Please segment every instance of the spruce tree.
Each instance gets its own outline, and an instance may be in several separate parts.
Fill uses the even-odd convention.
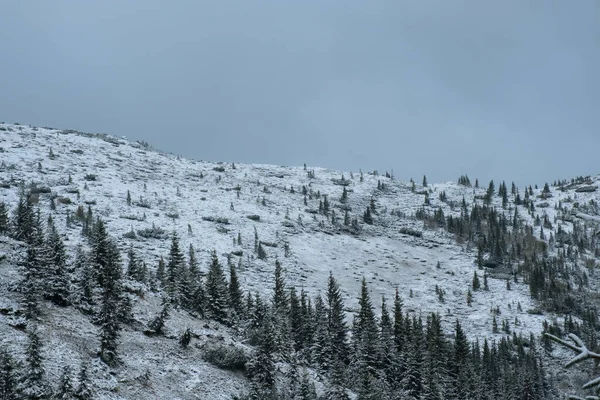
[[[347,334],[348,328],[345,321],[345,317],[344,306],[340,289],[337,282],[330,271],[328,282],[327,297],[327,311],[328,323],[327,327],[329,334],[329,344],[331,347],[331,358],[330,362],[332,365],[338,362],[346,364],[349,360],[349,348],[347,340]]]
[[[19,372],[17,368],[17,363],[9,352],[5,347],[0,347],[0,399],[7,400],[18,400],[18,380]]]
[[[59,400],[75,400],[75,390],[72,383],[71,378],[71,372],[69,366],[64,366],[60,379],[58,391],[54,394],[54,399]]]
[[[0,235],[7,235],[9,232],[9,226],[8,207],[4,201],[0,201]]]
[[[76,400],[92,400],[94,394],[91,386],[91,382],[89,377],[88,372],[89,367],[87,362],[83,362],[81,366],[80,371],[78,377],[79,384],[76,391],[75,396]]]
[[[361,294],[359,300],[359,309],[354,321],[353,332],[353,336],[354,358],[352,362],[353,378],[353,382],[359,382],[363,385],[369,384],[377,379],[378,375],[377,370],[380,366],[381,358],[381,349],[379,339],[379,332],[365,277],[363,278],[361,286]],[[363,387],[364,391],[367,388]]]
[[[20,384],[20,392],[23,399],[30,400],[34,400],[51,399],[52,394],[50,385],[47,380],[45,368],[43,366],[44,358],[42,354],[42,344],[36,329],[33,325],[28,328],[28,342],[26,350],[26,356],[25,369]]]
[[[240,284],[238,279],[235,265],[231,263],[229,266],[229,293],[230,309],[235,312],[238,317],[242,315],[244,311],[243,308],[243,293],[240,287]]]
[[[211,263],[206,278],[205,290],[206,296],[206,310],[209,317],[219,322],[224,323],[228,323],[228,306],[229,302],[228,295],[228,285],[221,265],[219,262],[216,251],[212,251]]]
[[[26,318],[32,320],[38,319],[40,315],[40,306],[43,290],[42,284],[43,274],[43,267],[39,253],[39,249],[36,245],[31,244],[27,246],[26,258],[23,265],[24,269],[24,277],[20,285],[20,290],[22,293],[24,298],[25,314]]]
[[[30,194],[23,192],[20,195],[18,204],[14,212],[12,223],[12,235],[14,239],[28,243],[31,242],[34,231],[34,212],[32,203],[30,201]]]
[[[121,282],[122,273],[119,254],[115,244],[106,231],[103,221],[98,219],[94,226],[94,230],[92,234],[94,243],[89,259],[98,271],[98,278],[101,289],[101,306],[98,317],[98,322],[101,328],[99,353],[101,360],[110,366],[115,366],[118,362],[118,354],[117,350],[119,334],[123,317],[123,292]]]
[[[251,391],[250,398],[258,400],[263,399],[267,400],[276,399],[275,363],[274,358],[275,344],[273,340],[274,334],[274,329],[269,318],[266,318],[259,331],[258,340],[258,346],[254,355],[248,363],[248,376],[251,382]]]
[[[67,257],[64,244],[61,238],[53,224],[48,224],[49,231],[46,243],[47,251],[50,259],[46,260],[48,272],[47,297],[55,304],[63,307],[69,305],[71,294],[71,278],[67,266]]]
[[[131,246],[127,254],[128,258],[127,271],[126,273],[129,279],[140,282],[142,281],[142,266],[141,262],[138,258],[132,246]]]
[[[172,236],[170,252],[167,262],[167,266],[165,288],[168,295],[173,306],[177,307],[185,303],[184,296],[184,286],[187,281],[185,260],[179,246],[179,239],[175,231]]]

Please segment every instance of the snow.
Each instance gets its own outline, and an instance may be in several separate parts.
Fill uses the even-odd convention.
[[[348,309],[356,308],[361,278],[366,277],[375,305],[385,295],[390,306],[397,287],[408,311],[419,313],[440,312],[447,333],[458,317],[470,339],[493,338],[491,308],[500,307],[499,324],[506,318],[515,332],[540,334],[543,321],[556,316],[527,313],[536,307],[525,284],[513,282],[509,292],[504,279],[488,278],[490,290],[473,292],[473,306],[467,306],[466,297],[475,270],[483,282],[483,273],[474,266],[475,253],[441,230],[423,230],[423,223],[411,217],[423,205],[424,195],[411,192],[409,184],[364,172],[362,183],[358,174],[313,167],[315,178],[309,178],[303,167],[240,164],[214,163],[186,159],[119,138],[46,128],[0,124],[0,183],[10,183],[10,188],[0,188],[0,199],[14,208],[19,196],[19,181],[48,188],[59,198],[70,199],[71,205],[56,201],[56,210],[51,212],[48,195],[41,194],[39,206],[44,215],[52,214],[59,230],[65,234],[71,255],[82,240],[79,226],[66,228],[66,214],[75,212],[77,206],[92,204],[93,211],[105,220],[109,233],[116,238],[124,256],[131,245],[153,271],[161,255],[167,256],[170,240],[125,239],[122,234],[156,226],[179,233],[182,250],[193,244],[202,269],[206,271],[211,251],[215,249],[222,261],[233,251],[243,251],[239,278],[243,288],[271,295],[275,259],[282,261],[288,283],[313,294],[324,293],[330,270],[338,280]],[[225,328],[175,311],[167,322],[167,337],[145,337],[140,330],[127,329],[123,332],[121,349],[124,365],[112,372],[97,362],[91,371],[103,399],[193,398],[224,399],[243,392],[247,385],[243,377],[214,367],[201,360],[201,345],[209,340],[208,335],[222,335],[226,343],[235,340]],[[97,328],[77,311],[47,306],[41,325],[50,376],[57,379],[62,365],[71,363],[76,371],[82,358],[97,351]],[[310,191],[327,195],[341,225],[345,213],[338,206],[343,187],[334,183],[343,176],[348,180],[350,216],[359,218],[363,231],[358,235],[342,232],[323,216],[306,211],[318,209],[319,199],[313,198],[305,207],[302,185]],[[429,185],[432,211],[441,205],[446,215],[460,215],[460,210],[438,200],[441,190],[458,205],[464,197],[470,205],[486,191],[448,182]],[[0,308],[18,309],[18,295],[7,291],[8,285],[18,279],[13,260],[0,261]],[[133,307],[136,318],[147,323],[160,312],[160,296],[149,292]],[[0,314],[0,341],[15,349],[23,346],[25,334],[9,325],[9,316]],[[537,209],[553,222],[557,213],[552,204],[573,195],[582,204],[598,197],[598,193],[561,192],[554,189],[550,207]],[[178,335],[187,327],[200,336],[188,350],[181,350],[177,342]],[[373,196],[379,211],[373,226],[362,225],[362,214]],[[266,246],[267,260],[258,260],[253,253],[255,228],[260,239],[277,247]],[[16,242],[0,237],[0,254],[15,254]],[[402,226],[424,232],[421,239],[399,233]],[[600,223],[600,217],[577,212],[576,216],[592,224]],[[442,304],[435,291],[436,284],[446,293]],[[387,191],[377,191],[377,180],[385,182]],[[521,206],[520,217],[533,220]],[[131,193],[132,206],[126,205],[127,190]],[[288,243],[291,254],[285,258],[284,244]],[[233,244],[240,232],[243,245]],[[249,220],[248,215],[260,215],[260,221]],[[88,173],[96,176],[95,180],[85,180]],[[390,214],[404,213],[407,219]],[[500,198],[493,199],[500,210]],[[135,203],[148,203],[149,209]],[[227,224],[211,220],[221,218]],[[512,218],[513,209],[505,212]]]

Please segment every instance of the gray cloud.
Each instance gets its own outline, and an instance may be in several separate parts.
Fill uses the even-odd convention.
[[[481,180],[514,180],[520,184],[542,182],[575,175],[600,173],[596,160],[600,143],[600,31],[598,2],[588,0],[575,2],[469,1],[330,1],[326,2],[240,1],[145,1],[62,2],[14,2],[5,4],[0,19],[1,50],[0,118],[19,122],[117,134],[148,141],[158,148],[199,159],[300,165],[304,163],[347,170],[393,169],[402,180],[427,174],[430,181],[453,180],[464,172]]]

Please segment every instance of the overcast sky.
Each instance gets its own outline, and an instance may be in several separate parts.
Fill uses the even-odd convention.
[[[399,180],[428,176],[429,181],[456,180],[463,172],[486,183],[489,179],[515,181],[521,185],[600,172],[600,2],[596,0],[558,1],[530,0],[298,1],[153,1],[3,1],[0,11],[0,120],[112,134],[150,142],[155,148],[202,160],[320,166],[345,170],[393,170]]]

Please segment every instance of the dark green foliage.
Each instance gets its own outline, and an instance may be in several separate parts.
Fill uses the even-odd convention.
[[[35,219],[32,201],[31,200],[32,194],[22,192],[20,196],[19,201],[13,215],[12,226],[12,237],[17,240],[23,241],[30,244],[33,239],[34,231],[34,219]]]
[[[124,319],[124,312],[128,311],[124,304],[123,292],[121,284],[122,271],[119,254],[115,244],[106,231],[103,221],[98,219],[94,226],[94,230],[92,234],[92,249],[89,260],[98,272],[98,282],[101,289],[101,305],[97,320],[101,328],[99,356],[108,366],[114,366],[119,362],[117,350],[119,334],[121,323]]]
[[[348,192],[346,188],[346,186],[344,186],[343,189],[342,196],[341,194],[340,201],[342,203],[346,203],[348,200]]]
[[[81,366],[81,368],[78,377],[79,384],[74,397],[78,400],[93,400],[93,391],[91,385],[90,379],[88,373],[88,369],[89,369],[88,365],[85,361]]]
[[[47,237],[46,246],[47,257],[46,261],[47,277],[47,291],[46,297],[50,299],[55,304],[63,307],[69,305],[71,294],[71,278],[67,266],[67,257],[65,247],[61,237],[51,222],[48,227],[49,232]]]
[[[26,350],[26,360],[23,375],[19,387],[22,398],[28,400],[51,399],[51,389],[46,376],[46,372],[43,363],[44,359],[42,353],[42,344],[35,327],[28,328],[28,342]]]
[[[160,335],[164,334],[165,321],[169,317],[170,305],[167,300],[163,305],[161,312],[149,325],[149,329],[156,335]]]
[[[75,400],[75,390],[71,380],[71,372],[69,367],[65,366],[61,375],[58,390],[54,395],[54,399],[59,400]]]
[[[275,365],[274,358],[275,344],[273,340],[275,335],[274,328],[269,318],[266,318],[259,332],[258,339],[258,347],[255,353],[248,362],[247,367],[247,374],[251,382],[251,391],[250,398],[263,399],[275,398],[276,389],[275,384]]]
[[[245,371],[248,358],[243,348],[231,345],[215,344],[208,344],[203,350],[202,356],[203,360],[212,364],[222,369],[234,371]]]
[[[243,303],[243,294],[238,279],[235,265],[232,262],[229,266],[229,299],[230,303],[229,306],[231,310],[237,314],[237,316],[241,316],[244,312]]]
[[[225,275],[217,256],[216,251],[213,250],[211,262],[206,278],[205,290],[206,296],[206,310],[208,316],[222,323],[228,323],[228,306],[230,302],[228,296],[228,287]]]
[[[273,302],[273,308],[275,313],[286,313],[288,306],[288,302],[282,268],[280,261],[276,260],[275,265],[275,283],[272,304]]]
[[[2,347],[0,349],[0,399],[7,400],[18,400],[18,382],[19,372],[16,361],[6,348]]]
[[[169,297],[169,300],[174,307],[178,307],[186,304],[187,300],[184,296],[186,291],[185,288],[188,282],[188,275],[185,260],[179,246],[179,239],[176,233],[173,233],[172,237],[171,246],[166,268],[166,276],[164,282],[165,289]]]
[[[259,241],[258,243],[257,250],[257,257],[262,260],[266,259],[267,258],[267,254],[265,250],[264,249],[264,245],[263,247],[262,242]]]
[[[184,349],[188,347],[191,341],[191,336],[192,338],[191,331],[188,327],[182,334],[180,337],[179,342],[179,343]]]
[[[476,271],[474,271],[474,273],[472,281],[472,287],[473,291],[476,291],[480,289],[480,281]]]
[[[0,201],[0,235],[7,235],[9,232],[9,227],[8,206],[2,201]]]
[[[359,382],[364,385],[369,384],[378,378],[377,369],[381,366],[382,354],[381,343],[379,339],[379,331],[365,278],[363,278],[361,288],[361,294],[359,300],[359,308],[358,312],[355,316],[353,327],[352,343],[354,350],[354,356],[352,362],[352,372],[354,377],[353,382]]]
[[[344,306],[341,293],[339,286],[332,273],[330,271],[327,290],[327,318],[328,322],[327,327],[329,336],[330,356],[330,366],[338,362],[346,364],[349,360],[350,352],[347,340],[347,334],[348,328],[345,321],[345,317]]]
[[[363,222],[367,224],[372,225],[373,223],[373,219],[371,213],[370,207],[367,207],[366,210],[363,215]]]
[[[127,271],[126,273],[129,278],[136,281],[140,282],[144,282],[146,279],[143,268],[143,264],[138,258],[135,252],[131,246],[127,254],[128,258]]]

